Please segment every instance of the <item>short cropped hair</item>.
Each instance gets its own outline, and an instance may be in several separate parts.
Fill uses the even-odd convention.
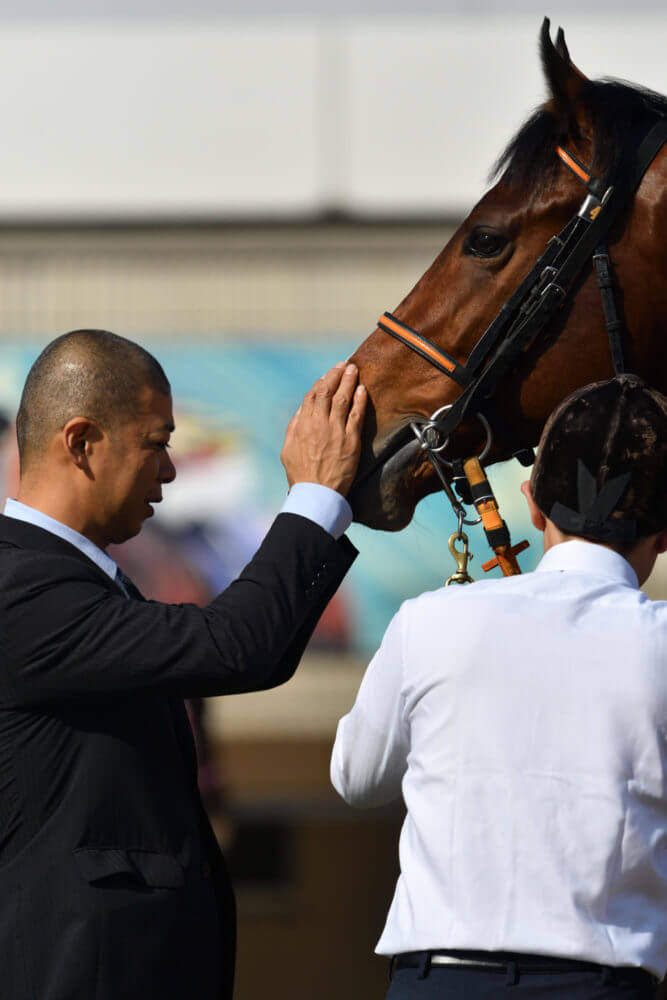
[[[21,472],[33,459],[42,455],[53,436],[74,416],[86,416],[109,432],[136,414],[141,390],[148,386],[166,395],[170,392],[170,384],[159,362],[147,351],[135,342],[105,330],[76,330],[61,335],[46,346],[30,369],[23,390],[16,421],[16,426]]]
[[[667,398],[635,376],[622,375],[609,380],[588,385],[572,394],[555,409],[544,428],[531,478],[532,493],[538,508],[561,530],[568,534],[626,549],[639,539],[667,529]]]

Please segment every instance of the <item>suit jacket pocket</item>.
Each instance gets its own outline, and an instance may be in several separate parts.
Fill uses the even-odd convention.
[[[87,882],[94,885],[113,885],[177,889],[184,886],[184,868],[177,859],[169,855],[151,851],[134,849],[81,847],[74,850],[75,859],[80,873]]]

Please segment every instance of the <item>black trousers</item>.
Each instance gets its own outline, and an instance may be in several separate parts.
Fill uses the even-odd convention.
[[[420,968],[398,968],[394,973],[386,1000],[481,1000],[580,1000],[655,1000],[656,981],[640,970],[617,970],[604,968],[581,971],[538,971],[509,962],[505,969],[492,969],[451,966],[430,966],[426,963]]]

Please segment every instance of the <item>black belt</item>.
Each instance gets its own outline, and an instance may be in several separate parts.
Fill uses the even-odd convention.
[[[462,950],[435,950],[431,951],[409,952],[396,955],[391,959],[390,974],[401,969],[421,969],[424,973],[430,969],[437,968],[453,970],[458,969],[471,969],[519,974],[551,974],[581,972],[589,972],[627,980],[657,983],[658,979],[646,970],[635,967],[612,967],[586,961],[557,957],[505,952],[497,952]]]

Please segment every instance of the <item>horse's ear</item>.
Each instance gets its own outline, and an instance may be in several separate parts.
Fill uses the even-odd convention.
[[[540,50],[543,68],[556,111],[562,116],[565,130],[570,134],[576,135],[579,131],[583,116],[582,95],[587,79],[572,62],[565,40],[563,29],[558,29],[555,46],[551,39],[549,18],[544,17],[540,35]]]
[[[557,52],[566,62],[571,63],[570,56],[565,39],[564,31],[562,27],[559,27],[558,30],[555,43],[555,48]]]

